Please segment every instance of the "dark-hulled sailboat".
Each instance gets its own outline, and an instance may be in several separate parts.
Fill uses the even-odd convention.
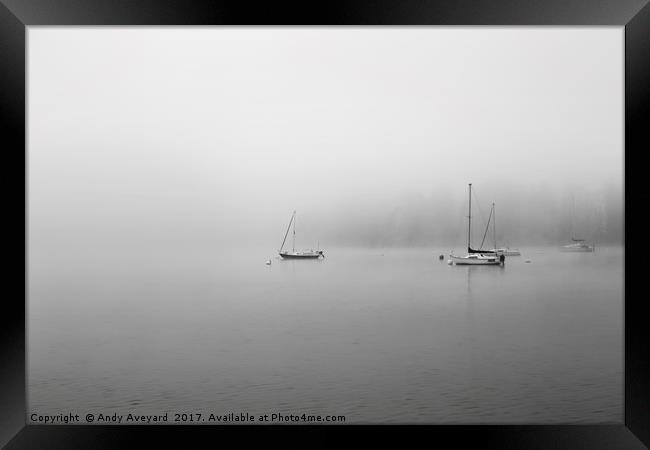
[[[296,211],[294,211],[292,215],[283,240],[281,247],[279,251],[279,255],[284,259],[317,259],[324,256],[323,251],[319,250],[300,250],[296,251],[295,246],[295,235]],[[283,251],[284,246],[290,229],[293,223],[293,242],[292,251]]]

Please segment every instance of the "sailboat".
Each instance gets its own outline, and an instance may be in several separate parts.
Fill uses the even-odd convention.
[[[279,255],[284,259],[317,259],[324,256],[323,251],[319,250],[302,250],[296,251],[295,246],[295,235],[296,211],[294,210],[290,221],[288,226],[281,246],[279,251]],[[293,245],[291,251],[283,251],[284,245],[290,229],[293,223]]]
[[[460,256],[450,255],[450,262],[456,265],[503,265],[505,262],[505,255],[499,254],[495,251],[485,250],[476,250],[471,248],[471,189],[472,185],[470,182],[469,187],[469,204],[468,227],[467,256]]]
[[[575,217],[574,219],[575,211],[575,199],[573,199],[572,215],[571,228],[572,232],[572,236],[571,240],[574,242],[572,244],[564,245],[559,249],[563,252],[594,252],[594,246],[587,245],[584,239],[576,239],[573,235],[573,231],[575,227]]]
[[[489,224],[491,218],[493,222],[494,238],[494,248],[489,252],[491,253],[502,254],[506,256],[520,256],[521,254],[518,249],[511,249],[508,247],[497,248],[496,243],[496,221],[495,206],[493,202],[489,220],[488,218],[488,228]],[[487,226],[486,231],[487,233]]]
[[[569,244],[562,247],[560,250],[564,252],[593,252],[595,247],[590,245],[586,244],[584,239],[578,239],[572,238],[573,244]]]

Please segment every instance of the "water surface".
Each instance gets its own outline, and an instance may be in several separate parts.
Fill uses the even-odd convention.
[[[556,248],[521,249],[522,257],[508,257],[505,267],[449,266],[437,257],[450,249],[423,249],[327,249],[324,261],[281,261],[269,249],[249,250],[126,251],[122,249],[29,255],[28,344],[28,411],[41,414],[78,413],[158,414],[180,412],[272,414],[344,414],[348,423],[623,423],[623,249],[602,248],[591,254],[560,253]]]

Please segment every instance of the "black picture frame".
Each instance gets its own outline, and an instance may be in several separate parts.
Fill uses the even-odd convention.
[[[625,205],[625,242],[638,242],[643,237],[640,216],[629,208],[638,192],[643,193],[641,157],[650,147],[650,8],[647,0],[542,0],[474,0],[330,1],[311,4],[270,2],[252,5],[246,2],[196,0],[0,0],[0,139],[5,159],[3,182],[3,210],[12,212],[4,222],[9,228],[4,245],[12,261],[5,271],[0,333],[0,443],[8,449],[109,448],[127,448],[145,440],[151,448],[155,442],[194,448],[197,439],[220,444],[226,434],[237,433],[240,444],[261,434],[284,438],[291,427],[261,426],[244,430],[238,426],[60,426],[26,425],[26,220],[26,164],[25,45],[26,27],[32,25],[495,25],[527,25],[568,26],[611,25],[625,27]],[[406,437],[424,433],[427,443],[453,442],[457,445],[469,443],[485,448],[517,448],[628,449],[650,447],[650,369],[647,295],[639,294],[642,277],[631,276],[635,256],[625,251],[625,374],[624,423],[620,425],[494,426],[413,426],[372,427],[381,438],[387,429]],[[348,431],[368,426],[300,426],[301,431],[309,430],[309,439],[302,444],[322,443],[332,429]]]

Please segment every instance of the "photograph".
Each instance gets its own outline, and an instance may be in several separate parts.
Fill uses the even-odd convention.
[[[625,189],[625,29],[620,26],[31,26],[25,31],[26,424],[132,425],[353,424],[506,425],[624,425]]]

